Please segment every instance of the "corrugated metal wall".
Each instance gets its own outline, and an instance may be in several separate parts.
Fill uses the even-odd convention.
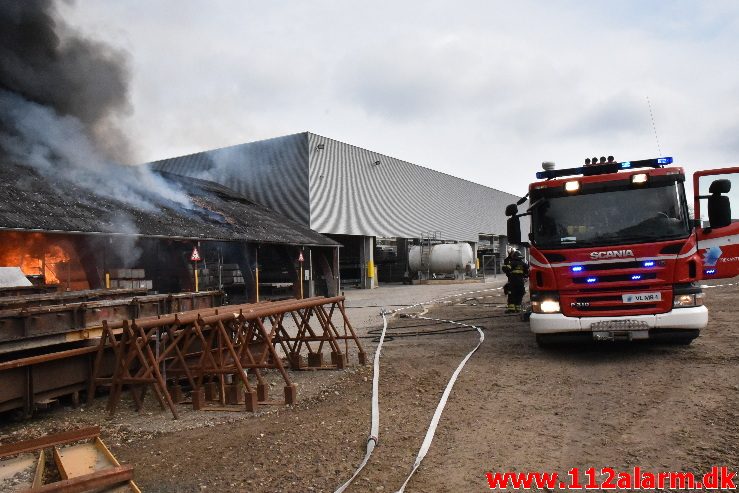
[[[309,132],[311,228],[319,232],[337,234],[396,237],[417,237],[425,232],[440,231],[442,238],[477,242],[479,233],[506,234],[504,210],[506,205],[517,200],[516,196],[384,155],[314,134]]]
[[[253,201],[266,206],[305,225],[309,225],[308,146],[308,133],[300,133],[193,154],[164,160],[153,163],[154,169],[216,182],[233,189]]]
[[[506,205],[518,199],[513,195],[371,151],[306,132],[160,161],[154,164],[156,169],[215,181],[238,191],[247,197],[304,224],[321,233],[335,234],[415,238],[426,232],[440,231],[442,238],[477,242],[479,233],[502,235],[506,232],[504,210]]]

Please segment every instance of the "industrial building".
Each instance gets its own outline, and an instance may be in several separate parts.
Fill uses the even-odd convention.
[[[214,181],[233,189],[243,195],[341,243],[340,273],[344,283],[372,287],[379,281],[398,281],[407,273],[408,244],[447,241],[469,242],[478,260],[499,258],[505,251],[505,205],[519,200],[516,196],[376,152],[358,147],[309,132],[295,134],[153,162],[153,169],[163,172]]]
[[[165,176],[166,181],[184,192],[192,201],[188,208],[172,204],[154,207],[138,207],[99,190],[95,193],[63,179],[51,181],[30,167],[5,163],[0,168],[0,238],[4,247],[0,253],[0,266],[15,266],[40,284],[56,284],[64,291],[109,288],[139,288],[164,293],[212,289],[225,290],[235,299],[255,299],[261,290],[267,295],[272,291],[282,289],[284,295],[336,294],[338,290],[338,243],[245,198],[232,190],[211,182],[179,176]],[[198,251],[198,261],[193,261],[194,248]]]

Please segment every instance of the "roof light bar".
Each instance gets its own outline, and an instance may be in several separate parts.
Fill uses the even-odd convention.
[[[670,164],[674,161],[672,157],[662,157],[658,158],[621,162],[616,162],[565,169],[556,169],[541,171],[536,173],[537,179],[550,179],[567,176],[580,175],[589,176],[602,174],[613,173],[623,169],[644,168],[660,168]]]

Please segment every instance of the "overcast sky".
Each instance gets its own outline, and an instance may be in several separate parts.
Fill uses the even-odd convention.
[[[711,1],[361,1],[81,0],[59,6],[66,23],[129,53],[132,76],[131,87],[132,113],[122,122],[141,162],[305,131],[312,132],[522,196],[543,160],[554,160],[559,167],[580,166],[586,156],[614,155],[620,161],[668,155],[688,170],[739,164],[739,1]],[[651,101],[660,154],[646,98]]]

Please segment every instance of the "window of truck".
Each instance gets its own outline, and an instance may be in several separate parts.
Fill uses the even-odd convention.
[[[579,193],[567,193],[560,187],[532,191],[532,229],[531,240],[539,248],[550,249],[651,242],[688,237],[691,227],[682,181],[669,181],[642,187],[635,187],[624,183],[598,184],[589,187],[583,186]]]

